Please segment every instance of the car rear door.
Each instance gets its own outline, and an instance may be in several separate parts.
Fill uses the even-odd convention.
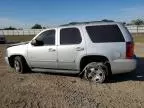
[[[78,58],[80,58],[81,55],[86,54],[86,51],[84,39],[83,38],[85,37],[82,37],[82,31],[81,33],[80,28],[72,27],[70,28],[61,28],[57,31],[59,31],[58,40],[58,68],[63,69],[77,70],[78,68],[77,64]]]

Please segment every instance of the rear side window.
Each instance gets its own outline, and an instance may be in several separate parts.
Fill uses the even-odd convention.
[[[98,26],[87,26],[86,29],[88,33],[90,38],[92,41],[92,42],[96,43],[105,42],[124,42],[124,38],[118,26],[116,25],[100,25]]]
[[[60,43],[61,45],[74,44],[80,44],[82,40],[81,37],[79,29],[75,28],[63,28],[65,29],[61,29],[60,34]]]

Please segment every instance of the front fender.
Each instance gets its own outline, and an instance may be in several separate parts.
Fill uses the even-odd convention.
[[[28,59],[27,56],[27,43],[26,45],[22,45],[14,46],[7,48],[7,57],[9,57],[17,55],[23,56],[28,64],[29,65],[30,64]]]

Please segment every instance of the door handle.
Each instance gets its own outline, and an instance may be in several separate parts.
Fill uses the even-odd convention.
[[[51,52],[57,51],[55,49],[51,48],[47,49]]]
[[[81,51],[85,49],[82,47],[78,47],[77,46],[76,51]]]

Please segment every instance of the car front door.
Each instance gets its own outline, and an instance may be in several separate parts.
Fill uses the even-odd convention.
[[[40,42],[44,44],[35,45],[31,45],[33,44],[29,43],[28,48],[28,59],[30,63],[31,67],[38,68],[53,68],[51,69],[57,68],[57,53],[56,38],[56,29],[51,29],[53,30],[47,30],[41,33],[35,38],[33,40],[37,41],[35,42]]]

